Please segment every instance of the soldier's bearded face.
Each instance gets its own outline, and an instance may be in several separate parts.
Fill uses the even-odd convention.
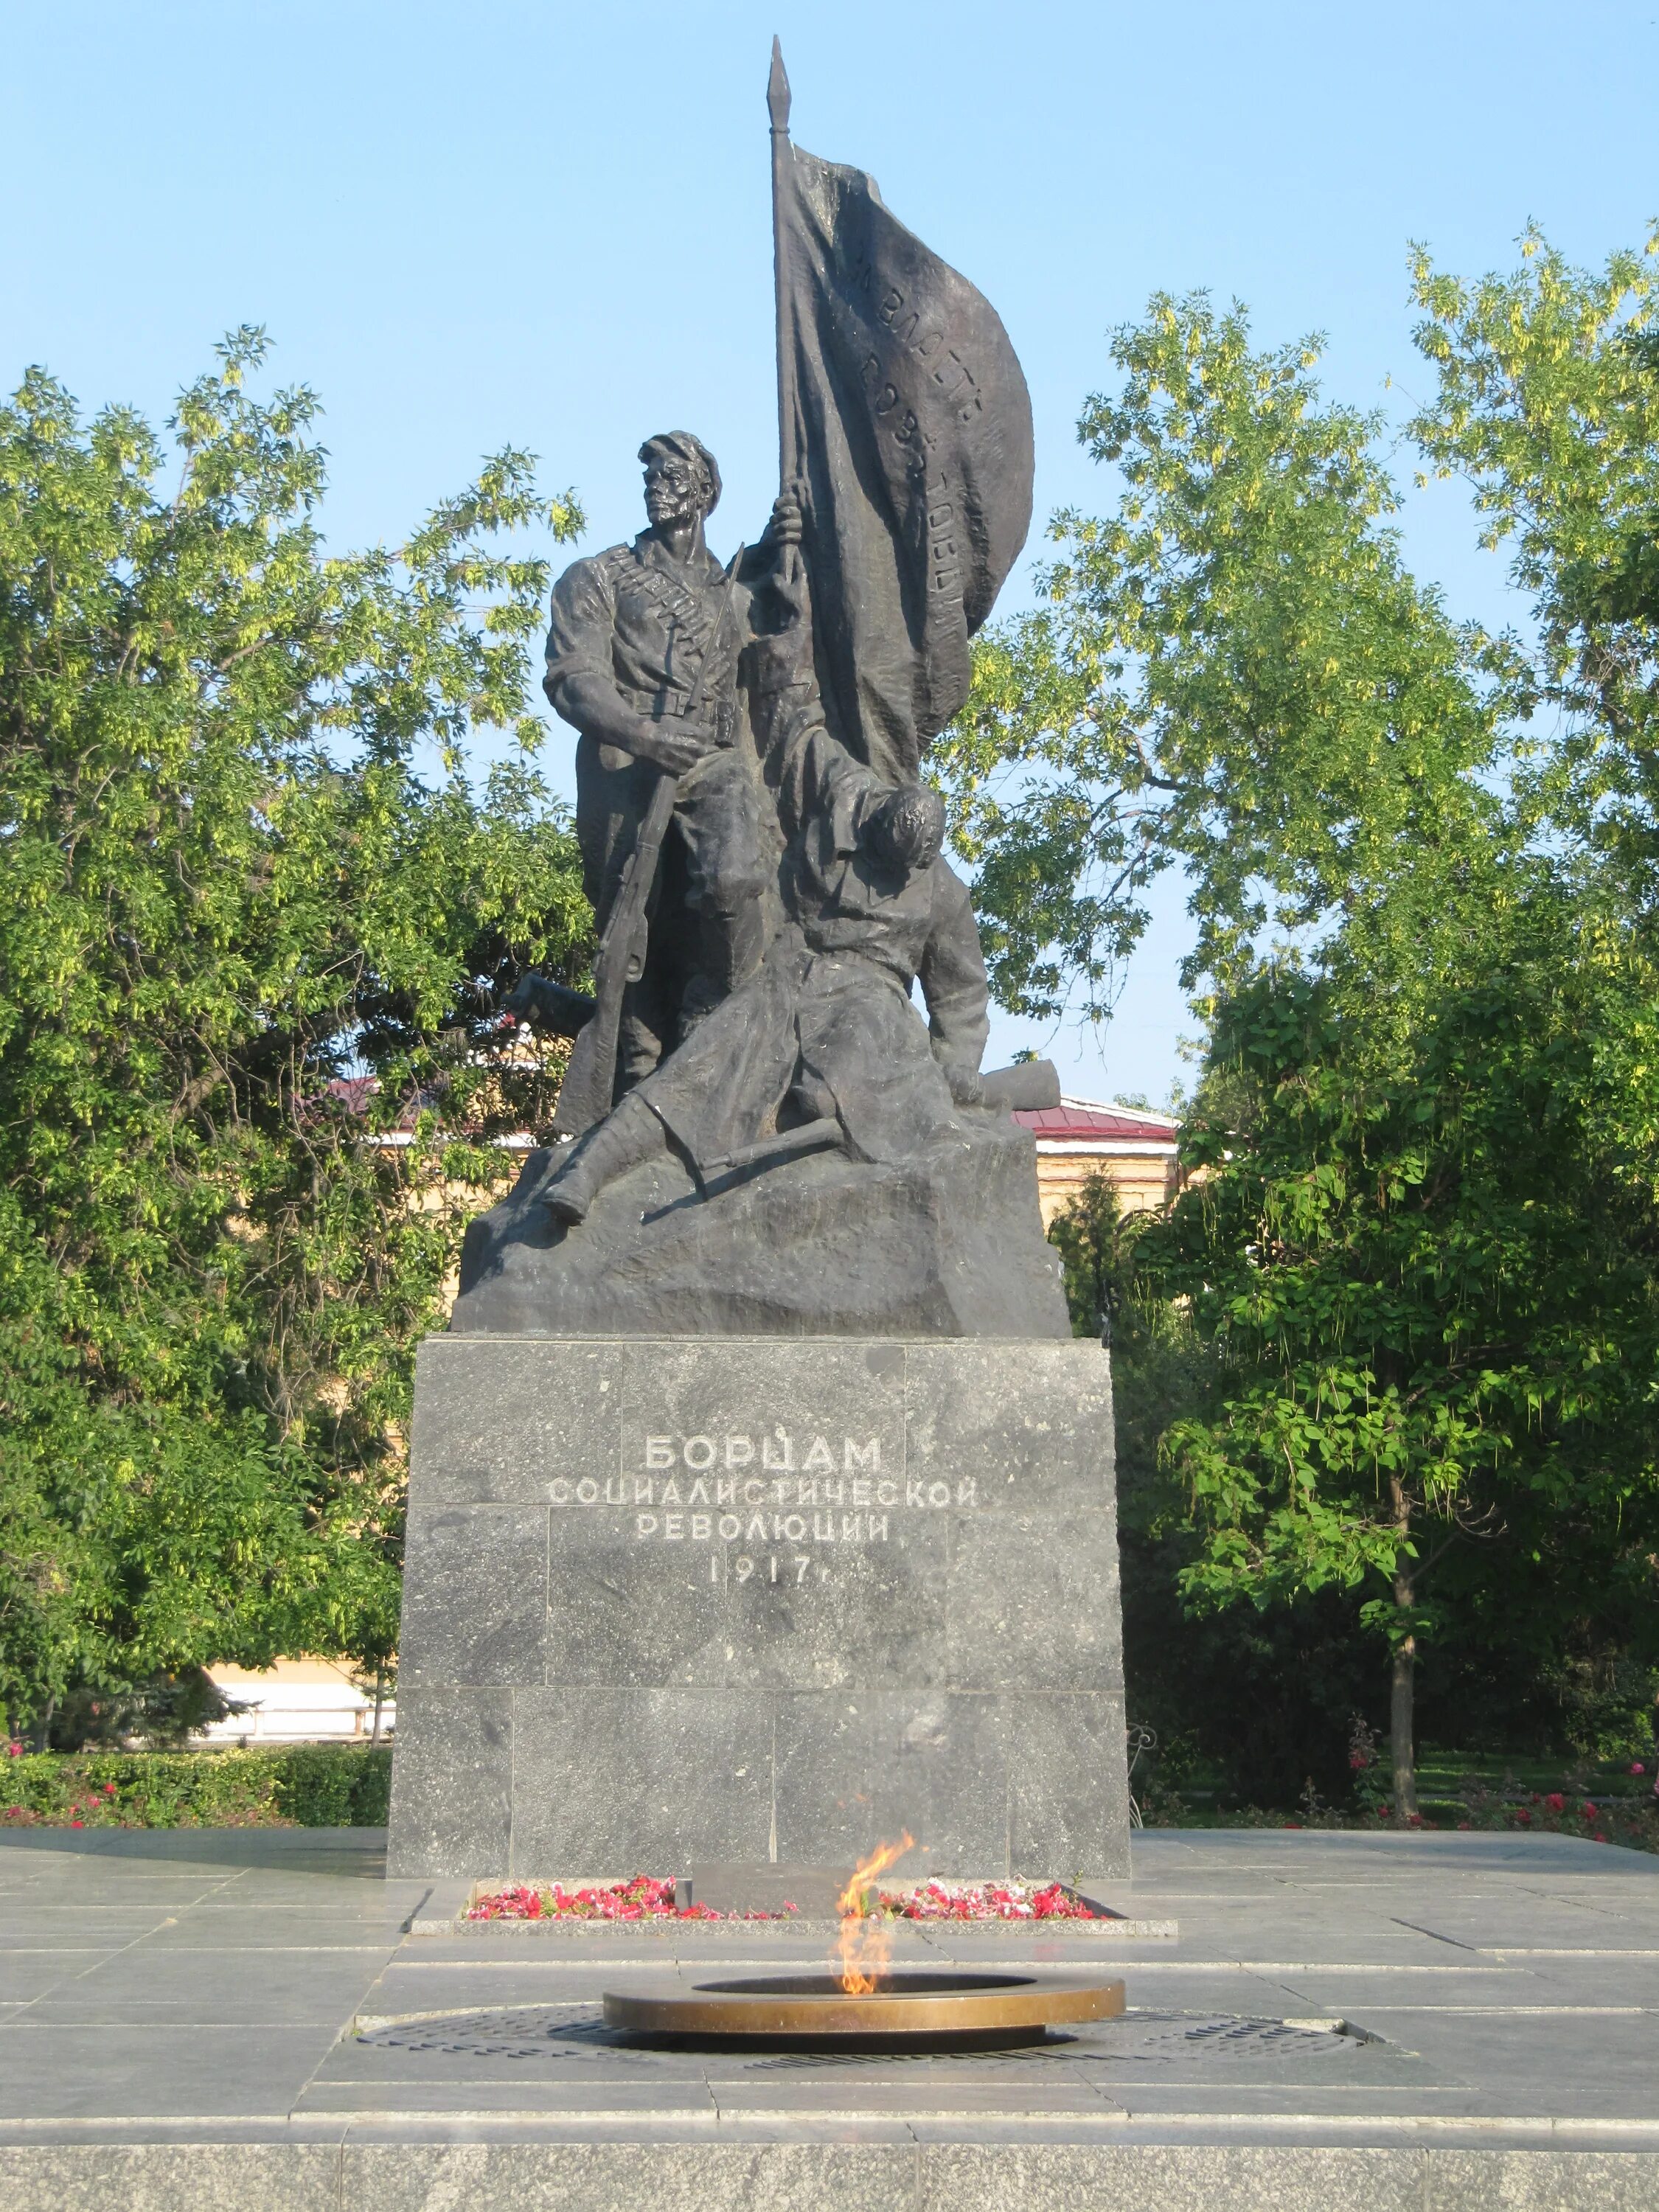
[[[708,488],[700,471],[676,456],[653,457],[645,470],[645,495],[647,516],[653,527],[694,520],[706,512]]]

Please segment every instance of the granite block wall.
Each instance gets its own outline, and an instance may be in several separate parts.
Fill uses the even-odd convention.
[[[391,1871],[402,1875],[552,1877],[678,1872],[695,1860],[839,1863],[907,1826],[918,1839],[907,1874],[1060,1875],[1127,1872],[1127,1807],[1109,1358],[1091,1343],[743,1339],[564,1340],[443,1335],[423,1346],[418,1364],[392,1820]]]

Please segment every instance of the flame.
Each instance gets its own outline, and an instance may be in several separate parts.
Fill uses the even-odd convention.
[[[836,1902],[842,1924],[838,1946],[842,1987],[849,1996],[873,1994],[889,1960],[892,1939],[885,1917],[866,1914],[866,1893],[875,1879],[913,1846],[915,1839],[907,1830],[897,1843],[883,1842],[859,1865]]]

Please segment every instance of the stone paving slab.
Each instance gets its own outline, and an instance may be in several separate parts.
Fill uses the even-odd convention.
[[[876,2204],[907,2212],[1096,2206],[1281,2205],[1290,2211],[1659,2206],[1659,1861],[1576,1839],[1157,1832],[1137,1838],[1133,1881],[1103,1886],[1118,1910],[1180,1923],[1178,1938],[1101,1942],[1059,1928],[978,1930],[933,1923],[895,1931],[908,1958],[1037,1970],[1106,1966],[1128,1980],[1130,2014],[1066,2045],[1030,2054],[859,2062],[618,2048],[599,2027],[599,1994],[640,1977],[779,1967],[818,1954],[817,1934],[759,1924],[569,1930],[537,1945],[500,1929],[413,1936],[431,1884],[384,1881],[378,1838],[368,1832],[28,1832],[0,1838],[0,2205],[8,2212],[276,2208],[287,2212],[453,2212],[547,2201],[568,2212]],[[580,2027],[550,2055],[399,2048],[373,2040],[381,2025],[471,2015]],[[1347,2033],[1250,2043],[1249,2021],[1341,2021]]]
[[[0,2192],[11,2212],[88,2212],[117,2200],[127,2212],[219,2212],[230,2204],[259,2212],[519,2211],[526,2204],[556,2202],[562,2212],[622,2212],[647,2203],[654,2212],[798,2212],[832,2204],[841,2212],[938,2212],[967,2207],[997,2212],[1125,2204],[1159,2212],[1206,2212],[1231,2205],[1366,2212],[1548,2212],[1594,2205],[1601,2212],[1651,2212],[1651,2164],[1647,2155],[1613,2147],[1485,2148],[1241,2143],[1091,2143],[964,2140],[973,2123],[964,2118],[951,2139],[761,2142],[672,2142],[647,2135],[613,2140],[377,2142],[0,2147]]]
[[[32,2019],[27,2009],[0,2026],[0,2122],[75,2118],[125,2123],[185,2117],[202,2120],[281,2116],[293,2111],[305,2084],[326,2057],[338,2035],[337,2024],[323,2021],[279,2027],[246,2026],[231,2032],[222,2024],[73,2024]]]

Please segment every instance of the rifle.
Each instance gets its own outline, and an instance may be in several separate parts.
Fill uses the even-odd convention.
[[[642,975],[648,948],[648,903],[656,878],[662,845],[677,799],[678,778],[661,771],[655,784],[595,958],[593,1013],[576,1036],[552,1124],[557,1135],[576,1138],[609,1115],[613,1102],[621,1015],[627,988]],[[744,548],[740,546],[726,572],[721,600],[696,678],[680,715],[685,720],[699,710]]]

